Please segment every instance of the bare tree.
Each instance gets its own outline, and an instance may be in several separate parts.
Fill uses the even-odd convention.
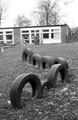
[[[5,18],[6,19],[8,11],[8,7],[9,5],[7,1],[5,0],[0,0],[0,28],[3,21],[4,23]]]
[[[72,1],[73,3],[73,0],[57,0],[60,1],[65,5],[68,6]]]
[[[31,25],[31,23],[32,23],[30,19],[28,19],[23,15],[18,15],[15,21],[14,27],[15,26],[23,27]]]
[[[58,24],[59,23],[63,15],[62,16],[58,13],[60,13],[60,9],[58,5],[56,0],[53,2],[50,1],[52,0],[40,0],[38,8],[38,11],[33,12],[36,13],[37,17],[38,15],[39,21],[39,25],[43,26],[41,25],[46,25],[49,26],[47,25]]]

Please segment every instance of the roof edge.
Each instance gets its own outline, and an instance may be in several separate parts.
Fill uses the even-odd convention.
[[[58,25],[54,25],[42,26],[32,26],[20,27],[4,27],[0,28],[1,29],[12,29],[25,28],[31,28],[44,27],[57,27],[62,26],[66,26],[70,27],[66,24],[60,24]]]

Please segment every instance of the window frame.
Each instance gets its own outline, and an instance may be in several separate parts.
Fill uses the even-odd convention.
[[[50,37],[50,33],[49,29],[43,29],[42,31],[43,35],[43,39],[49,39]]]

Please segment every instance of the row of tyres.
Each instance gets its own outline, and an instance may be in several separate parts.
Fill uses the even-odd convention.
[[[22,59],[23,61],[27,61],[31,64],[35,66],[38,66],[38,68],[47,69],[47,68],[51,68],[51,66],[55,65],[53,64],[58,64],[59,63],[63,65],[68,69],[68,64],[66,60],[64,58],[60,57],[53,58],[50,56],[44,55],[46,56],[42,56],[39,54],[35,54],[30,48],[26,48],[25,50],[24,48],[22,55]]]
[[[61,59],[61,63],[59,62],[54,64],[50,67],[48,77],[46,81],[45,82],[41,82],[38,76],[33,73],[26,74],[22,74],[17,77],[16,78],[13,82],[12,86],[10,90],[10,99],[12,106],[19,109],[23,107],[22,94],[23,89],[26,84],[29,83],[31,85],[32,89],[32,98],[38,98],[38,99],[42,98],[43,91],[46,86],[48,89],[48,90],[54,87],[55,89],[57,80],[58,73],[60,73],[61,77],[61,81],[62,83],[67,82],[69,78],[68,71],[68,64],[66,60],[63,59],[65,58]],[[29,54],[29,51],[31,51],[31,57],[33,54],[33,52],[28,48],[27,52],[26,49],[23,51],[22,59],[25,60],[27,60],[28,58],[30,64],[31,62],[32,64],[32,59]],[[38,59],[37,57],[36,61]]]

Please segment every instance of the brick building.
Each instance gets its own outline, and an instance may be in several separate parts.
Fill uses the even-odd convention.
[[[44,44],[55,43],[66,43],[67,41],[66,39],[68,35],[69,31],[69,26],[66,24],[62,24],[64,25],[59,25],[43,26],[35,26],[19,27],[12,27],[0,28],[0,43],[5,43],[6,45],[6,43],[10,44],[14,44],[18,43],[22,44],[23,43],[28,43],[33,44],[34,42],[34,37],[37,37],[38,38],[40,43]]]

